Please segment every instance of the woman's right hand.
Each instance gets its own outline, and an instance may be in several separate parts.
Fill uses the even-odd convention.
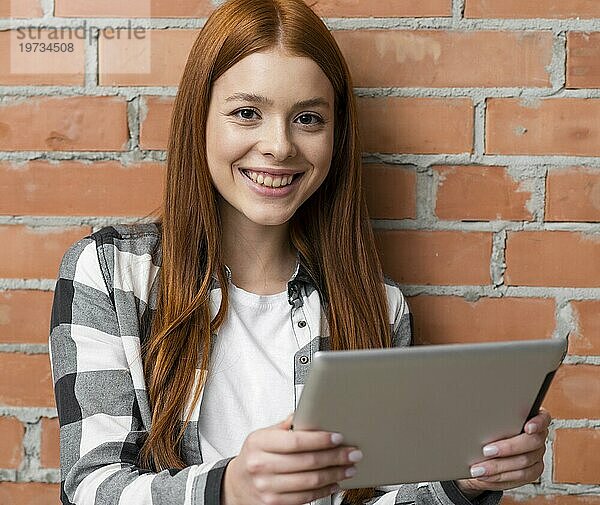
[[[225,470],[222,494],[221,505],[300,505],[329,495],[339,490],[336,483],[352,476],[355,471],[353,463],[361,459],[350,460],[349,454],[355,451],[359,452],[356,447],[343,446],[332,441],[332,433],[324,431],[290,431],[293,414],[278,424],[251,432],[244,442],[239,454],[229,462]]]

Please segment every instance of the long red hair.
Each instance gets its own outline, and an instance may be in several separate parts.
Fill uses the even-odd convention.
[[[162,261],[156,307],[152,319],[150,333],[142,347],[144,370],[152,414],[152,424],[140,454],[141,463],[156,471],[187,466],[180,455],[180,444],[190,416],[180,423],[187,401],[191,399],[190,414],[199,399],[205,376],[193,390],[198,359],[202,370],[209,370],[211,336],[223,322],[228,306],[227,284],[221,254],[221,228],[216,196],[207,165],[205,134],[212,83],[237,62],[252,53],[279,47],[294,55],[311,57],[329,78],[335,93],[334,146],[329,174],[317,191],[297,210],[290,223],[290,238],[324,297],[332,350],[390,347],[391,343],[387,300],[380,261],[376,249],[362,185],[361,151],[356,107],[351,77],[345,61],[334,38],[322,21],[302,0],[230,0],[214,11],[200,32],[191,50],[182,76],[173,108],[168,145],[164,199],[158,221],[161,232]],[[217,274],[222,290],[222,303],[213,321],[210,316],[209,297],[212,273]],[[374,495],[373,488],[345,491],[346,502],[358,504]]]

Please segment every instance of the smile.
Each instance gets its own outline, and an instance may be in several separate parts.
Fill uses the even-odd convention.
[[[279,176],[275,177],[261,173],[253,172],[243,169],[238,169],[251,189],[263,196],[285,196],[291,193],[298,186],[298,182],[305,173],[298,173],[291,176]]]

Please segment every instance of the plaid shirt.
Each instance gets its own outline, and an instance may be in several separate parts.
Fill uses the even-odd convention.
[[[156,473],[138,466],[138,455],[152,421],[141,361],[140,347],[149,334],[152,313],[156,306],[157,280],[162,258],[158,228],[155,223],[108,226],[81,239],[68,248],[61,261],[54,295],[49,336],[50,358],[60,430],[61,501],[63,505],[220,505],[221,485],[226,466],[232,458],[203,463],[197,426],[200,401],[183,436],[181,457],[189,466],[183,469],[169,469]],[[329,334],[320,293],[300,261],[288,285],[291,323],[295,331],[307,331],[311,339],[306,346],[298,350],[294,358],[295,400],[296,405],[315,351],[329,349]],[[417,505],[497,505],[503,492],[486,492],[472,502],[466,499],[452,481],[407,484],[378,487],[376,497],[368,503],[413,503]],[[394,346],[411,346],[411,314],[400,289],[394,281],[385,276],[385,282]],[[212,276],[211,301],[220,287],[217,278]],[[318,500],[319,504],[331,503],[331,497]],[[231,273],[226,266],[226,275],[231,279]]]

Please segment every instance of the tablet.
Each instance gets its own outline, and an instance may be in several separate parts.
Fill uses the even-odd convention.
[[[357,474],[338,483],[342,489],[470,478],[470,465],[486,459],[481,451],[485,444],[522,433],[526,421],[536,415],[555,373],[567,352],[568,340],[554,339],[466,344],[452,344],[361,350],[316,352],[293,419],[292,430],[322,430],[342,433],[345,445],[354,445],[363,451],[363,459],[356,464]]]

